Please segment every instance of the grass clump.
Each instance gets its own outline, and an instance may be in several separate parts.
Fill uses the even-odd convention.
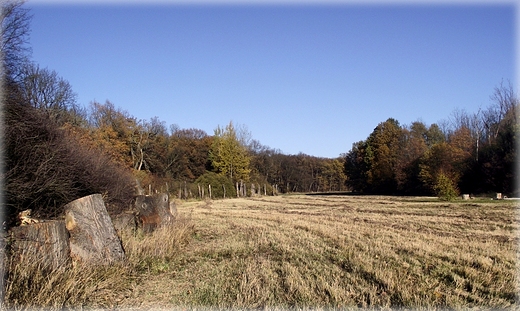
[[[37,258],[28,258],[20,262],[11,258],[6,260],[6,275],[4,304],[8,309],[43,308],[51,310],[57,310],[86,305],[103,308],[113,307],[119,301],[125,298],[131,290],[135,275],[129,265],[125,263],[119,263],[111,265],[93,267],[80,264],[74,265],[69,265],[53,269],[47,267]]]
[[[87,307],[92,308],[117,308],[122,302],[134,297],[134,289],[148,275],[158,274],[168,270],[171,261],[191,239],[193,225],[189,219],[180,217],[173,225],[160,228],[150,234],[145,234],[141,231],[132,232],[128,231],[121,234],[122,242],[127,258],[122,262],[96,266],[77,264],[71,264],[56,268],[49,268],[38,257],[26,258],[21,261],[17,258],[6,256],[4,260],[5,273],[4,306],[9,309],[22,309],[45,308],[45,310],[61,310],[65,308]]]
[[[126,231],[121,233],[122,241],[129,264],[139,271],[160,272],[166,270],[172,260],[179,255],[183,247],[187,245],[191,239],[194,231],[194,225],[189,218],[179,216],[174,225],[161,227],[157,229],[150,234],[146,234],[140,230],[134,232]]]

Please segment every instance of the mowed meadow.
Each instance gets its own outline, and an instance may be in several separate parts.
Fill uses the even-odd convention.
[[[408,307],[414,309],[479,308],[518,308],[517,248],[518,244],[518,221],[515,202],[484,200],[446,202],[425,198],[370,196],[324,196],[290,195],[285,196],[233,199],[199,202],[178,202],[179,213],[193,224],[191,238],[174,256],[148,266],[147,275],[134,284],[131,292],[117,304],[121,307],[163,307],[263,309],[321,308],[325,309],[356,308],[391,308]]]
[[[308,195],[301,194],[201,201],[177,201],[178,216],[175,225],[156,230],[152,235],[141,232],[120,232],[127,259],[123,262],[95,268],[79,265],[48,272],[42,269],[38,257],[22,263],[15,260],[6,261],[8,273],[6,281],[4,307],[16,310],[39,308],[51,310],[94,308],[132,310],[167,309],[236,309],[290,310],[309,309],[396,309],[406,308],[414,310],[449,309],[518,309],[518,229],[517,201],[476,200],[444,202],[434,198],[370,196]]]

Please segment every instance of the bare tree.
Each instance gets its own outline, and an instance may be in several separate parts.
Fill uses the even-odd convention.
[[[471,118],[471,129],[474,134],[476,141],[476,147],[475,158],[477,162],[478,160],[479,152],[480,148],[482,135],[484,126],[484,124],[482,120],[482,111],[479,107],[479,109]]]
[[[145,169],[149,168],[147,162],[145,159],[145,150],[149,147],[150,141],[150,133],[148,129],[149,126],[147,122],[141,119],[139,122],[135,124],[135,128],[131,137],[131,152],[133,163],[133,168],[138,171],[142,169],[144,164]]]
[[[452,113],[450,117],[450,123],[452,131],[456,131],[457,129],[464,128],[468,128],[468,130],[471,126],[471,116],[466,110],[457,108]]]
[[[38,65],[32,64],[27,64],[23,66],[20,84],[20,88],[24,101],[34,107],[46,113],[54,121],[64,122],[68,114],[76,112],[79,110],[76,106],[76,95],[73,91],[69,82],[58,76],[57,72],[46,69],[41,69]]]
[[[22,65],[28,61],[31,50],[29,46],[30,21],[32,16],[29,14],[29,10],[22,7],[25,1],[15,0],[6,0],[1,3],[0,22],[0,53],[3,60],[3,75],[15,81],[19,79],[21,71]]]
[[[503,125],[502,121],[506,116],[508,114],[512,114],[515,123],[518,117],[516,109],[518,105],[518,100],[511,84],[509,81],[507,87],[502,81],[499,86],[495,87],[493,95],[490,98],[493,103],[484,114],[484,121],[485,127],[488,132],[488,137],[491,138],[496,139],[500,132]]]
[[[248,129],[247,125],[243,124],[234,125],[234,126],[237,138],[241,145],[247,148],[251,143],[252,139],[252,135],[250,131]]]

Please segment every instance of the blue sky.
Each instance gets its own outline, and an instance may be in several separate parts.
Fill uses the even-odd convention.
[[[78,103],[87,107],[91,101],[104,102],[108,100],[140,120],[157,116],[168,125],[176,123],[179,127],[202,129],[211,135],[218,125],[225,126],[230,121],[247,126],[253,138],[272,148],[277,148],[288,154],[304,153],[324,157],[336,157],[349,151],[353,143],[365,139],[380,122],[392,117],[405,125],[417,120],[430,124],[447,118],[456,109],[464,109],[472,113],[491,104],[489,98],[499,82],[510,80],[516,87],[515,66],[515,7],[512,2],[499,4],[376,4],[337,3],[297,5],[203,4],[196,5],[160,3],[132,5],[128,3],[96,5],[35,2],[26,3],[33,16],[31,37],[32,59],[40,65],[56,71],[71,84],[78,97]]]

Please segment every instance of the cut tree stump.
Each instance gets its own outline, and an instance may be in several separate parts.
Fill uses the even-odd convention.
[[[65,205],[65,221],[66,227],[70,234],[70,240],[69,238],[71,257],[74,262],[80,262],[90,264],[108,264],[117,261],[123,260],[125,256],[121,243],[117,235],[110,217],[107,211],[101,194],[95,194],[75,200]]]
[[[113,217],[112,220],[115,230],[120,234],[120,236],[123,231],[129,231],[133,232],[137,229],[137,225],[136,216],[132,211],[127,211]]]
[[[153,195],[150,196],[140,195],[136,196],[135,206],[139,222],[144,232],[153,232],[156,228],[173,223],[174,217],[172,213],[168,195],[164,193]]]
[[[11,247],[11,255],[22,263],[28,261],[32,262],[41,260],[42,266],[54,270],[68,266],[70,262],[69,234],[63,220],[53,220],[15,227],[10,230],[10,237],[12,242]]]

